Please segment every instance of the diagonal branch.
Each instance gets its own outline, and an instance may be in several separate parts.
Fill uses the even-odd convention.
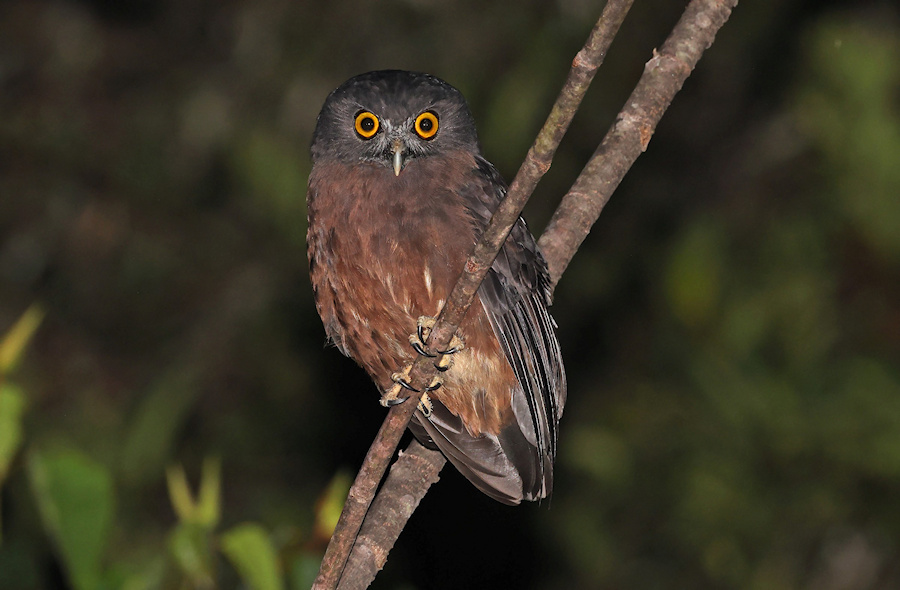
[[[388,555],[407,522],[433,483],[438,482],[438,475],[447,459],[438,451],[428,449],[413,438],[406,450],[401,452],[397,461],[393,464],[383,487],[374,500],[356,540],[337,590],[361,590],[368,587],[387,561]]]
[[[620,182],[640,154],[644,152],[663,114],[697,64],[704,51],[713,43],[716,33],[725,24],[738,0],[692,0],[664,44],[645,65],[644,72],[617,119],[557,209],[538,243],[548,262],[552,283],[556,284]]]
[[[427,344],[432,350],[446,348],[464,317],[483,279],[539,180],[549,168],[554,154],[633,0],[610,0],[582,50],[577,54],[563,89],[548,118],[507,193],[466,263],[461,276],[450,295],[431,332]],[[314,589],[331,589],[336,585],[375,491],[393,452],[415,409],[415,404],[409,401],[392,408],[367,455],[349,494],[347,501],[321,566]],[[436,374],[433,364],[419,356],[410,373],[411,387],[422,390]]]
[[[592,31],[584,48],[577,54],[568,78],[556,103],[509,189],[465,264],[462,274],[437,319],[426,344],[432,350],[446,349],[473,300],[478,288],[538,182],[550,167],[551,160],[612,40],[633,0],[609,0],[599,21]],[[313,586],[313,590],[330,590],[336,586],[375,492],[393,453],[416,408],[417,400],[408,400],[391,409],[368,453],[353,485]],[[420,356],[413,365],[409,379],[413,388],[423,390],[436,374],[436,369],[426,357]]]
[[[539,242],[549,266],[553,283],[556,284],[613,192],[637,157],[644,151],[662,115],[720,29],[728,19],[738,0],[692,0],[663,46],[646,65],[644,74],[614,124],[557,210]],[[362,589],[368,586],[386,561],[388,553],[414,510],[447,461],[439,452],[426,449],[413,440],[406,453],[401,453],[368,516],[351,555],[347,570],[341,582],[340,590]]]
[[[612,41],[634,0],[610,0],[584,46],[575,57],[567,79],[549,115],[510,186],[508,193],[499,205],[484,233],[467,260],[462,274],[438,317],[428,342],[432,349],[446,347],[455,333],[488,270],[539,181],[549,169],[554,155]],[[420,357],[421,364],[430,367],[428,360]]]

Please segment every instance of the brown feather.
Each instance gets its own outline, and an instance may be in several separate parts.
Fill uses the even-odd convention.
[[[316,304],[330,338],[343,351],[364,367],[383,391],[391,386],[391,374],[415,357],[407,339],[415,330],[418,316],[437,316],[481,228],[477,228],[459,195],[447,189],[472,173],[476,162],[471,154],[459,151],[437,159],[413,159],[400,176],[386,174],[383,166],[365,162],[346,164],[335,161],[315,165],[309,181],[309,257]],[[459,331],[467,346],[454,356],[454,366],[445,376],[444,385],[431,396],[460,418],[471,435],[496,434],[513,419],[510,407],[512,390],[519,384],[479,301],[474,302]]]
[[[391,374],[416,356],[408,341],[418,317],[438,314],[470,251],[508,188],[496,169],[481,157],[474,121],[459,91],[431,75],[393,70],[370,72],[350,79],[329,95],[319,115],[311,147],[313,163],[308,193],[310,269],[316,303],[330,340],[365,368],[383,391],[392,385]],[[445,376],[444,386],[432,394],[433,410],[428,418],[418,411],[409,426],[423,443],[435,445],[475,486],[499,501],[510,504],[547,497],[552,489],[558,423],[566,398],[565,370],[549,307],[549,274],[534,238],[520,218],[493,263],[459,331],[466,344]],[[436,116],[437,134],[426,137],[413,123],[426,110]],[[365,111],[377,118],[380,126],[370,136],[354,125]]]

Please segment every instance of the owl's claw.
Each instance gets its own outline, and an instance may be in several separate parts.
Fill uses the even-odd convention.
[[[411,363],[398,372],[393,374],[391,378],[394,383],[382,396],[381,404],[387,408],[401,403],[408,399],[408,395],[401,395],[404,390],[417,394],[421,394],[417,408],[427,417],[431,417],[433,406],[428,393],[439,389],[442,385],[442,378],[439,374],[433,378],[430,384],[421,391],[413,387],[410,383],[409,378],[412,367]],[[452,364],[452,355],[458,352],[464,348],[464,341],[459,337],[454,335],[448,350],[437,351],[437,354],[431,353],[425,348],[425,343],[435,323],[435,318],[424,316],[418,317],[416,333],[409,336],[410,346],[419,354],[428,358],[437,359],[433,364],[436,369],[441,372],[447,371]]]
[[[382,397],[382,398],[380,403],[385,407],[392,407],[400,404],[406,401],[408,397],[389,397],[386,395]]]
[[[454,335],[450,343],[450,349],[439,351],[435,354],[429,353],[425,348],[425,343],[436,321],[435,318],[427,316],[419,316],[417,323],[417,329],[416,334],[410,335],[409,340],[411,345],[416,352],[429,358],[436,358],[440,357],[438,361],[434,363],[435,368],[442,372],[447,371],[452,364],[452,358],[449,356],[458,352],[464,348],[464,342],[459,336]]]
[[[435,376],[431,383],[425,389],[425,393],[423,393],[417,406],[417,409],[422,412],[425,417],[428,418],[432,415],[433,407],[430,397],[427,393],[439,389],[442,385],[442,380],[440,376]]]
[[[409,382],[409,376],[412,368],[412,364],[408,364],[402,371],[393,374],[391,378],[394,383],[382,396],[380,402],[385,407],[390,407],[405,402],[409,396],[400,397],[403,389],[417,393],[422,393],[420,400],[418,404],[418,408],[426,417],[430,417],[433,406],[427,393],[439,389],[442,385],[442,379],[436,375],[429,385],[425,387],[424,393],[413,387]]]
[[[432,415],[433,407],[431,400],[427,393],[423,394],[417,407],[418,410],[422,412],[422,413],[427,419]]]
[[[419,354],[426,357],[431,358],[435,358],[438,356],[436,354],[432,354],[425,350],[421,339],[415,335],[410,335],[410,343],[413,349]]]
[[[395,383],[402,388],[416,393],[420,393],[421,391],[415,388],[407,381],[403,379],[395,379]],[[396,375],[398,374],[393,374]]]

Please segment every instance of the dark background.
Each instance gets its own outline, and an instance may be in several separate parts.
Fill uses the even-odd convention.
[[[241,577],[223,551],[222,535],[241,522],[259,523],[276,552],[287,588],[303,588],[323,548],[314,522],[329,515],[321,498],[336,474],[353,474],[384,415],[374,387],[359,368],[328,347],[311,299],[304,242],[308,145],[319,108],[328,92],[350,76],[376,68],[430,71],[461,89],[474,112],[485,154],[511,179],[603,4],[579,0],[500,2],[470,1],[107,0],[23,1],[0,2],[0,335],[34,303],[47,314],[7,383],[25,403],[21,438],[2,488],[1,589],[239,587]],[[507,508],[482,496],[449,466],[415,513],[375,588],[632,588],[865,589],[900,587],[900,110],[900,15],[894,2],[743,1],[661,122],[650,145],[612,199],[558,287],[554,309],[570,380],[554,497],[540,505]],[[678,19],[683,2],[637,0],[526,216],[536,235],[606,131],[649,59]],[[166,489],[166,467],[183,465],[195,489],[205,457],[221,459],[221,518],[203,528],[198,545],[210,549],[199,569],[186,565],[181,526]],[[94,514],[107,515],[74,524],[64,514]],[[91,571],[73,576],[77,558]]]

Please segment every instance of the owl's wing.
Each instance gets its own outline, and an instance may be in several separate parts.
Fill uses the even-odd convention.
[[[468,479],[490,496],[507,503],[518,503],[522,498],[532,500],[547,496],[552,488],[552,468],[556,453],[557,429],[566,398],[566,379],[554,322],[549,313],[550,283],[546,263],[524,221],[520,217],[478,291],[479,299],[502,349],[518,380],[519,387],[514,390],[511,402],[516,422],[508,425],[498,434],[474,438],[466,432],[459,419],[438,406],[429,423],[422,417],[419,421],[434,442]],[[472,182],[465,184],[463,197],[477,227],[485,228],[493,211],[506,192],[506,186],[499,174],[488,161],[477,157],[477,168]]]
[[[543,471],[538,469],[533,449],[527,444],[517,424],[509,424],[497,435],[486,433],[474,437],[467,431],[460,418],[449,411],[438,401],[432,399],[433,407],[431,415],[427,418],[418,410],[408,426],[418,440],[427,446],[439,449],[447,458],[471,483],[488,496],[503,503],[512,505],[519,504],[523,499],[534,500],[547,496],[542,481],[537,481],[536,474]]]

